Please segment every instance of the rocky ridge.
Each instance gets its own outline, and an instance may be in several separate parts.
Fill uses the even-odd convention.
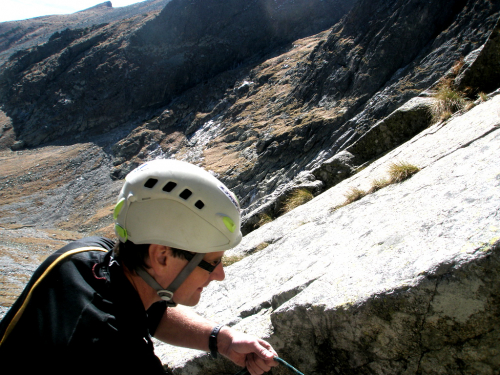
[[[93,26],[93,25],[113,22],[150,12],[160,11],[169,0],[147,0],[142,2],[125,7],[113,8],[111,1],[107,1],[90,8],[68,15],[52,15],[39,17],[32,19],[7,22],[0,23],[0,66],[5,63],[12,54],[18,51],[40,45],[48,41],[51,35],[57,32],[61,32],[66,29],[80,29]]]
[[[114,176],[120,177],[151,154],[160,153],[166,157],[175,157],[201,164],[218,174],[238,195],[244,208],[245,232],[251,231],[263,213],[275,216],[280,214],[282,203],[298,187],[305,186],[317,194],[331,186],[331,173],[323,181],[315,170],[326,167],[328,160],[344,150],[375,124],[410,99],[429,89],[460,60],[485,42],[498,18],[490,3],[471,2],[465,5],[458,2],[453,8],[447,4],[429,4],[417,27],[408,28],[418,2],[397,2],[376,12],[367,12],[377,6],[358,2],[346,18],[327,33],[296,41],[293,46],[261,64],[222,74],[203,85],[199,85],[180,96],[158,116],[139,127],[128,137],[115,146],[116,154]],[[427,125],[422,123],[418,127],[405,129],[398,142],[404,141]],[[436,27],[428,30],[420,42],[420,31],[428,21]],[[383,63],[388,54],[398,56],[393,65]],[[372,25],[369,33],[356,27],[357,23]],[[373,34],[384,35],[383,45],[374,42]],[[370,22],[359,17],[375,13],[378,17]],[[404,52],[398,48],[401,44],[407,46]],[[408,43],[417,38],[421,44]]]
[[[33,117],[31,111],[44,100],[47,88],[46,82],[67,71],[75,59],[82,58],[86,61],[93,61],[87,69],[105,71],[105,75],[97,82],[65,78],[70,94],[105,92],[114,86],[106,78],[116,66],[103,55],[88,53],[96,42],[99,50],[113,49],[123,41],[127,46],[129,36],[158,15],[157,7],[151,12],[130,14],[123,22],[110,18],[111,8],[105,4],[75,15],[44,18],[45,33],[56,30],[48,42],[27,50],[10,49],[3,52],[13,55],[9,67],[2,66],[0,74],[14,81],[2,81],[9,91],[12,85],[23,95],[28,95],[29,99],[7,116],[4,112],[0,112],[0,176],[0,241],[2,293],[1,309],[6,309],[20,292],[23,284],[40,257],[45,256],[67,241],[91,234],[113,236],[111,214],[115,197],[122,182],[111,179],[119,177],[112,165],[130,160],[138,152],[141,157],[150,158],[165,155],[154,137],[167,138],[166,143],[170,142],[178,132],[163,129],[141,138],[139,149],[131,137],[129,154],[126,147],[112,146],[121,139],[125,139],[140,122],[135,119],[129,120],[109,133],[105,130],[113,127],[113,118],[104,129],[95,129],[101,135],[93,136],[89,129],[92,125],[85,116],[92,105],[77,116],[86,123],[71,124],[60,130],[52,123],[42,126],[46,117],[41,109]],[[25,149],[26,142],[20,134],[19,126],[23,127],[25,118],[31,118],[33,125],[32,134],[37,139],[47,139],[47,133],[55,132],[57,139],[53,144]],[[58,91],[54,102],[48,101],[48,105],[59,119],[72,120],[65,110],[72,100],[64,92]],[[284,30],[292,36],[328,27],[320,22],[333,12],[326,12],[315,22],[307,22],[309,26]],[[37,27],[39,19],[0,24],[8,30],[2,36],[8,39],[21,23],[27,28]],[[280,4],[268,3],[270,13],[298,12],[293,1]],[[215,81],[220,82],[222,77],[230,77],[222,85],[233,84],[236,69],[216,76]],[[86,28],[57,28],[60,23],[79,26],[80,16],[85,17]],[[220,92],[204,82],[201,87],[216,100]],[[104,108],[111,102],[118,101],[117,97],[108,93],[100,105]],[[334,2],[334,23],[340,16],[341,2]],[[258,16],[255,9],[262,9],[260,2],[253,2],[254,16]],[[243,13],[240,23],[252,26]],[[14,254],[26,251],[28,255],[21,257]],[[37,44],[37,34],[29,34],[35,38],[32,43]],[[123,71],[119,70],[117,76],[121,81]],[[154,6],[159,1],[143,2]],[[250,55],[263,53],[259,51],[249,51]],[[182,103],[178,106],[185,110],[189,108]],[[274,42],[265,47],[267,52],[272,46]],[[122,111],[123,102],[116,107]],[[59,134],[70,134],[66,139]],[[228,59],[232,69],[236,66]],[[126,157],[120,162],[122,153]],[[17,79],[23,81],[14,84]]]

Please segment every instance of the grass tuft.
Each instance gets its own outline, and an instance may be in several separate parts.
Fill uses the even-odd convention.
[[[366,192],[358,188],[353,187],[345,194],[346,200],[343,204],[330,208],[330,213],[332,213],[336,210],[360,199],[369,194],[371,194],[389,185],[401,182],[407,179],[420,170],[421,169],[407,162],[395,162],[390,165],[388,170],[389,178],[387,179],[382,178],[373,180],[371,188]]]
[[[379,179],[375,179],[372,181],[372,185],[368,192],[370,194],[375,192],[391,184],[391,181],[387,179],[383,178]]]
[[[479,92],[478,96],[478,100],[479,98],[481,102],[485,102],[489,100],[489,98],[488,94],[487,94],[483,92]]]
[[[269,246],[269,243],[265,242],[260,243],[255,249],[254,252],[257,252],[262,250]]]
[[[451,70],[451,73],[453,77],[457,77],[465,63],[464,57],[462,57],[457,61],[456,61]]]
[[[344,195],[346,198],[344,205],[346,205],[356,201],[364,197],[367,193],[364,191],[360,189],[353,187],[347,192]]]
[[[263,242],[258,245],[252,250],[249,253],[245,254],[227,255],[223,257],[222,262],[223,266],[226,267],[231,265],[240,261],[249,255],[260,251],[264,249],[269,246],[269,242]]]
[[[255,228],[258,228],[264,225],[273,221],[275,219],[271,215],[266,213],[263,213],[259,215],[259,219],[257,223],[255,224]]]
[[[430,109],[433,123],[444,121],[451,117],[456,112],[464,110],[466,108],[469,101],[464,94],[452,88],[451,81],[445,81],[439,85],[437,91],[434,95],[435,100]]]
[[[296,190],[285,200],[284,205],[282,209],[283,213],[286,213],[305,203],[309,201],[314,197],[312,193],[307,189],[305,188],[301,188]]]
[[[395,162],[390,165],[388,171],[389,175],[390,183],[398,183],[403,181],[407,179],[420,170],[420,168],[406,162]]]

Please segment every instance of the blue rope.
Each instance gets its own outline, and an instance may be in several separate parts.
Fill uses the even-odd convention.
[[[275,356],[274,359],[276,361],[284,365],[294,372],[298,375],[304,375],[304,374],[279,357]],[[245,368],[234,375],[248,375],[249,373],[247,369]]]
[[[288,363],[282,359],[276,356],[274,359],[275,360],[281,363],[297,374],[300,375],[304,375],[303,373],[299,371]]]

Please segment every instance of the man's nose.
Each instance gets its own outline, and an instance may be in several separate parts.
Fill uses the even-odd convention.
[[[211,274],[211,279],[214,280],[221,281],[225,279],[225,273],[224,268],[222,264],[222,262],[220,262]]]

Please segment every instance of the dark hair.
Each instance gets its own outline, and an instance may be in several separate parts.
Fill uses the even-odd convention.
[[[136,244],[130,241],[123,242],[117,241],[113,249],[113,253],[116,258],[131,271],[133,271],[137,268],[141,266],[147,269],[146,261],[149,256],[149,248],[150,244]],[[178,257],[186,260],[186,255],[187,251],[175,248],[169,247],[172,251],[174,257]]]

